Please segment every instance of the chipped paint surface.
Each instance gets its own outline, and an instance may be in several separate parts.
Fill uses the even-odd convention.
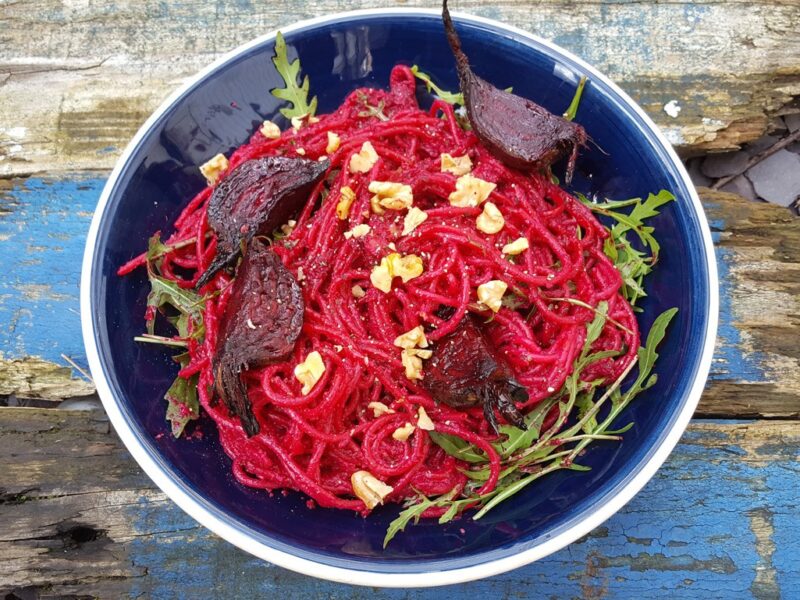
[[[785,209],[764,204],[746,202],[730,194],[701,190],[715,245],[720,282],[720,316],[717,342],[708,387],[699,409],[702,414],[722,414],[761,415],[771,417],[792,417],[800,415],[800,347],[797,343],[797,334],[800,324],[800,221]]]
[[[681,106],[679,105],[677,100],[671,100],[664,105],[663,110],[666,114],[674,119],[679,116],[681,110]]]
[[[14,119],[0,128],[0,176],[84,169],[109,169],[135,131],[160,102],[185,79],[223,53],[270,30],[303,19],[358,8],[397,6],[392,0],[367,3],[350,0],[283,1],[268,3],[179,2],[75,2],[66,7],[54,0],[34,2],[0,3],[0,17],[8,26],[6,43],[0,46],[0,103]],[[681,1],[664,3],[616,1],[488,4],[479,0],[462,0],[457,9],[512,24],[551,40],[584,58],[623,86],[663,127],[677,126],[676,145],[728,149],[760,135],[766,125],[765,112],[774,112],[800,93],[800,70],[794,57],[800,55],[800,36],[793,35],[800,25],[796,3]],[[665,115],[661,107],[676,98],[684,109],[677,120]],[[433,4],[412,0],[402,6],[430,8]],[[723,124],[710,127],[701,124],[701,116]]]
[[[0,381],[0,394],[15,394],[39,397],[61,397],[91,393],[92,389],[84,380],[72,378],[61,355],[65,354],[80,364],[86,366],[80,328],[78,289],[81,258],[91,216],[103,183],[103,178],[76,177],[68,180],[56,181],[38,179],[12,180],[8,189],[0,190],[0,273],[4,273],[0,280]],[[39,357],[32,363],[29,357]]]
[[[583,540],[533,565],[484,581],[447,588],[449,597],[470,598],[479,595],[494,598],[535,597],[625,598],[657,593],[705,600],[716,595],[766,598],[800,588],[800,574],[793,550],[800,536],[800,512],[796,508],[796,490],[800,488],[800,422],[728,423],[696,422],[666,466],[623,511]],[[114,552],[98,551],[102,571],[118,575],[79,586],[64,582],[64,593],[84,592],[96,584],[100,597],[131,596],[169,598],[178,587],[191,594],[268,596],[277,593],[287,597],[374,597],[374,590],[356,589],[299,576],[258,561],[208,533],[149,485],[116,440],[81,433],[80,442],[69,444],[65,432],[71,417],[59,410],[60,418],[35,430],[37,454],[47,431],[58,437],[58,488],[90,486],[92,492],[41,500],[48,514],[81,515],[105,533],[102,544],[116,543]],[[66,181],[33,179],[4,185],[0,207],[0,235],[5,248],[24,250],[0,252],[3,270],[11,275],[0,283],[0,329],[7,360],[20,365],[36,354],[48,359],[36,364],[52,370],[63,352],[83,364],[77,306],[77,284],[85,231],[104,180],[74,177]],[[790,373],[772,371],[778,357],[792,358],[774,333],[765,338],[761,330],[771,318],[750,299],[758,292],[756,273],[788,286],[795,279],[798,250],[792,221],[773,220],[773,212],[749,212],[751,205],[729,205],[729,198],[717,197],[708,206],[719,257],[722,261],[722,324],[712,383],[704,402],[714,397],[717,384],[739,381],[739,397],[780,381],[784,388],[793,385]],[[52,584],[57,572],[76,573],[56,570],[47,555],[33,554],[19,563],[13,579],[23,585]],[[19,462],[11,473],[13,485],[0,478],[0,488],[42,488],[43,497],[49,497],[41,463],[36,469]],[[786,321],[797,308],[795,297],[776,288],[772,312]],[[381,598],[441,598],[441,589],[417,592],[381,591]],[[65,452],[84,452],[93,458],[79,461],[72,474]],[[57,382],[74,381],[63,366],[55,375]],[[32,512],[27,521],[42,529],[48,527]],[[132,479],[107,478],[130,471]],[[772,234],[760,242],[769,221]],[[37,375],[31,380],[40,384],[48,379]],[[0,430],[7,444],[10,430]],[[108,451],[111,463],[100,461]]]
[[[773,512],[767,507],[750,509],[747,514],[750,520],[750,527],[756,541],[756,548],[759,558],[753,583],[750,589],[756,598],[771,599],[780,599],[780,591],[777,581],[777,573],[773,563],[773,558],[776,548],[773,538],[774,533]]]
[[[667,463],[642,492],[619,513],[589,535],[552,556],[512,572],[481,581],[446,587],[447,598],[618,598],[649,597],[654,594],[700,600],[711,598],[774,598],[800,588],[800,565],[792,558],[800,533],[800,511],[796,511],[793,490],[800,489],[800,423],[727,423],[702,421],[695,422]],[[200,529],[177,508],[144,498],[129,507],[129,515],[138,531],[153,532],[132,541],[130,560],[138,567],[146,567],[149,577],[132,580],[131,594],[157,598],[168,597],[174,585],[182,585],[190,596],[195,590],[212,590],[219,597],[234,593],[259,598],[278,593],[287,598],[375,598],[375,590],[322,582],[265,564]],[[380,590],[380,598],[434,600],[442,597],[442,589],[425,590]],[[782,515],[786,543],[776,542],[771,512]],[[203,555],[214,559],[196,562],[192,548],[202,548]],[[769,442],[780,439],[779,448]],[[764,490],[780,490],[766,496]]]
[[[721,306],[719,336],[709,386],[700,406],[703,415],[743,414],[800,415],[800,358],[791,339],[791,327],[796,326],[800,307],[795,290],[800,288],[800,221],[790,219],[784,210],[762,204],[740,203],[730,197],[703,191],[714,237],[721,282]],[[39,356],[57,366],[67,366],[60,354],[67,355],[82,366],[86,365],[80,333],[78,298],[79,271],[86,231],[105,179],[101,177],[74,176],[66,180],[7,180],[0,189],[0,249],[0,268],[9,275],[0,280],[0,346],[7,359]],[[763,310],[762,298],[768,298],[772,310]]]

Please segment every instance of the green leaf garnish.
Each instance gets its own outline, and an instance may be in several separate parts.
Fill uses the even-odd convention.
[[[429,499],[422,494],[419,495],[421,502],[416,502],[408,506],[405,510],[401,511],[397,518],[392,521],[387,529],[383,544],[384,549],[396,534],[404,530],[408,523],[413,520],[415,524],[418,523],[421,516],[428,508],[441,505],[442,503],[451,501],[456,495],[458,488],[455,488],[449,492],[436,499]],[[447,519],[451,520],[455,513]],[[446,514],[449,514],[449,508]]]
[[[602,381],[582,381],[583,371],[594,362],[619,355],[617,351],[606,350],[593,352],[592,347],[609,321],[607,303],[602,302],[597,305],[594,318],[587,326],[584,344],[562,389],[540,403],[525,418],[528,427],[525,431],[512,426],[503,426],[501,440],[493,444],[501,457],[501,469],[498,484],[491,492],[481,495],[476,493],[489,476],[488,460],[483,452],[456,436],[430,432],[431,439],[450,455],[465,461],[468,465],[464,471],[469,480],[459,499],[455,499],[454,491],[436,498],[429,498],[421,494],[410,503],[390,525],[383,546],[414,519],[415,524],[427,509],[433,507],[447,509],[438,521],[445,524],[469,508],[478,508],[472,519],[480,519],[496,506],[518,493],[535,481],[557,470],[587,471],[591,468],[575,462],[589,444],[597,440],[618,441],[620,435],[632,427],[632,423],[612,430],[613,423],[634,397],[654,383],[653,367],[658,357],[656,350],[678,309],[669,309],[657,317],[648,334],[644,347],[639,349],[636,360],[596,399]],[[544,419],[555,406],[560,415],[547,430],[542,430]],[[638,367],[637,378],[624,392],[620,386],[634,367]],[[563,424],[574,408],[576,413],[575,422]],[[609,404],[604,415],[600,410]]]
[[[390,119],[384,114],[385,102],[380,99],[376,107],[369,104],[369,100],[366,94],[359,92],[358,97],[359,101],[364,105],[365,110],[358,113],[358,117],[366,118],[375,117],[382,121],[387,121]]]
[[[410,69],[414,76],[425,83],[427,91],[434,94],[438,98],[449,104],[464,106],[464,102],[463,93],[459,92],[455,93],[444,90],[432,81],[431,77],[419,69],[418,65],[413,65]],[[504,91],[511,93],[514,88],[508,87]]]
[[[611,259],[623,278],[622,294],[633,307],[641,297],[646,295],[643,288],[643,280],[659,259],[660,246],[653,234],[654,227],[645,225],[644,221],[659,214],[660,207],[675,199],[674,195],[664,189],[656,194],[651,194],[644,200],[640,198],[618,201],[593,202],[581,194],[576,194],[580,201],[595,213],[605,216],[615,221],[610,230],[610,236],[604,244],[604,252]],[[633,232],[645,250],[640,250],[634,247],[628,236],[628,232]],[[633,207],[629,212],[623,212],[618,209]]]
[[[444,90],[434,83],[429,75],[421,71],[417,65],[412,65],[411,71],[417,79],[419,79],[425,83],[428,92],[434,94],[443,101],[452,105],[464,105],[463,93],[457,92],[459,93],[454,93]]]
[[[455,436],[432,431],[428,433],[433,441],[449,454],[463,461],[474,463],[482,463],[486,461],[486,455],[482,452],[467,442]]]
[[[199,376],[195,375],[187,379],[178,376],[163,397],[168,403],[166,418],[171,423],[171,430],[175,438],[180,437],[188,423],[199,418],[199,404],[197,390]],[[176,358],[183,368],[188,363],[188,355],[182,355]]]
[[[195,292],[182,288],[177,284],[154,273],[150,273],[149,277],[151,286],[151,291],[147,299],[147,306],[160,310],[168,305],[196,321],[200,321],[202,312],[203,304],[202,298]],[[147,329],[149,334],[153,334],[154,318],[147,320]]]
[[[568,108],[563,116],[566,120],[571,121],[575,118],[581,99],[584,88],[587,81],[587,76],[582,76],[579,81],[575,94]]]
[[[164,256],[178,248],[178,243],[172,246],[163,244],[158,233],[150,238],[146,255],[147,273],[151,288],[147,301],[146,333],[133,339],[138,342],[159,344],[171,347],[187,348],[190,340],[202,340],[205,332],[203,324],[203,312],[205,299],[191,289],[182,288],[176,283],[161,276],[160,271]],[[166,420],[170,421],[172,434],[177,438],[182,434],[187,423],[199,417],[199,405],[197,393],[198,378],[196,375],[186,379],[178,376],[163,397],[167,402]],[[154,334],[156,316],[162,314],[166,320],[178,332],[176,337],[168,337]],[[184,353],[174,358],[184,368],[188,363],[188,355]],[[182,245],[188,245],[188,240]]]
[[[281,108],[279,112],[289,119],[296,117],[313,116],[317,108],[317,99],[315,95],[309,103],[308,98],[310,82],[307,75],[302,79],[302,84],[297,84],[300,71],[300,62],[299,58],[289,63],[286,44],[282,34],[278,32],[276,36],[275,47],[275,55],[272,59],[277,70],[283,79],[286,87],[272,89],[271,94],[278,98],[290,102],[292,106]]]

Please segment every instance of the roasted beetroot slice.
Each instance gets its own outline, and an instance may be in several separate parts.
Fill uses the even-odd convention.
[[[425,362],[423,384],[435,400],[456,408],[466,408],[477,405],[482,405],[487,420],[495,431],[499,431],[495,412],[495,408],[510,422],[522,428],[525,422],[513,403],[527,400],[527,392],[513,377],[505,364],[494,356],[494,351],[484,337],[474,317],[467,315],[461,321],[456,329],[435,343],[431,358]]]
[[[447,38],[455,58],[458,75],[470,123],[476,135],[496,157],[509,166],[522,170],[545,169],[569,153],[566,182],[571,181],[579,148],[587,143],[587,135],[583,127],[548,111],[543,107],[529,100],[497,88],[475,74],[470,67],[468,59],[462,50],[459,38],[444,0],[442,14]]]
[[[239,254],[241,242],[260,234],[269,235],[301,210],[313,188],[323,177],[329,165],[329,161],[317,161],[299,158],[277,157],[264,157],[243,162],[215,188],[208,205],[208,220],[218,239],[217,256],[198,282],[196,287],[201,288],[221,269],[233,265]]]
[[[248,245],[233,284],[233,289],[220,326],[218,347],[214,362],[217,392],[232,413],[239,417],[248,436],[256,434],[259,430],[246,389],[240,378],[242,371],[255,367],[259,367],[285,358],[291,354],[303,325],[304,303],[300,286],[276,254],[256,237]]]

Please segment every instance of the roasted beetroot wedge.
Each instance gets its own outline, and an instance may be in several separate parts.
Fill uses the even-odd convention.
[[[260,430],[240,374],[249,368],[262,366],[286,358],[292,351],[303,325],[304,303],[300,286],[275,253],[256,237],[248,245],[233,284],[233,290],[220,325],[219,342],[214,360],[214,369],[217,393],[225,402],[230,412],[238,416],[248,437],[254,435]]]
[[[456,61],[456,66],[469,120],[474,132],[493,154],[506,164],[519,170],[547,169],[556,161],[569,153],[566,179],[567,184],[571,181],[579,149],[587,143],[587,134],[581,126],[548,111],[543,107],[529,100],[497,88],[475,74],[470,67],[468,59],[462,50],[460,40],[449,13],[446,0],[444,0],[442,14],[446,35]]]
[[[232,265],[239,255],[241,242],[246,242],[258,234],[268,235],[300,211],[314,186],[321,180],[329,166],[329,162],[285,157],[265,157],[248,161],[240,165],[215,188],[208,205],[208,221],[218,236],[217,256],[198,282],[196,287],[201,288],[221,269]]]
[[[495,356],[495,352],[485,339],[474,317],[468,314],[461,321],[456,329],[435,343],[431,358],[426,361],[423,383],[435,400],[456,408],[466,408],[477,405],[482,405],[485,417],[493,429],[499,433],[495,409],[509,422],[521,428],[526,428],[522,417],[514,402],[523,402],[528,399],[527,391],[513,377],[508,367]]]

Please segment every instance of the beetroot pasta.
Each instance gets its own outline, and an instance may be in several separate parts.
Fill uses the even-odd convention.
[[[162,291],[148,302],[149,341],[163,341],[184,347],[178,379],[167,395],[178,435],[199,410],[186,396],[187,392],[213,421],[237,482],[252,488],[296,490],[309,496],[309,505],[368,513],[380,504],[396,502],[407,506],[394,528],[400,531],[411,518],[438,517],[443,523],[468,509],[487,510],[507,497],[511,485],[533,480],[555,469],[579,468],[575,461],[590,441],[620,439],[610,425],[627,402],[652,383],[652,360],[643,360],[634,306],[641,291],[641,278],[657,260],[657,249],[643,240],[640,272],[620,269],[621,253],[629,262],[634,252],[622,229],[615,232],[598,221],[595,212],[615,217],[615,203],[594,205],[561,189],[549,168],[520,169],[498,158],[451,103],[436,99],[424,110],[417,101],[418,70],[396,65],[386,90],[365,88],[354,91],[329,115],[297,114],[284,132],[268,121],[227,158],[220,155],[202,166],[209,185],[188,202],[165,241],[154,237],[149,251],[118,269],[121,276],[143,265]],[[175,336],[155,336],[152,321],[161,312],[179,329]],[[672,314],[664,314],[646,344],[652,350],[657,345]],[[621,384],[638,363],[639,375],[624,393]]]

